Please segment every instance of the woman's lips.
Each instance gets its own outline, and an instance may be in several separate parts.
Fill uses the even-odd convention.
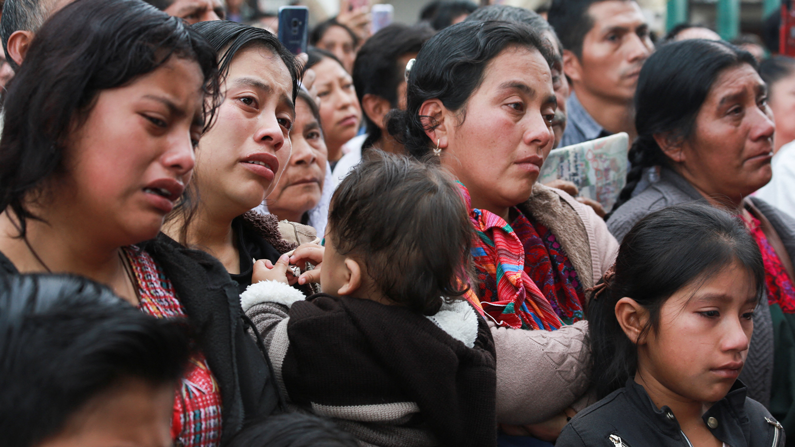
[[[292,187],[293,186],[297,185],[310,184],[319,184],[320,179],[312,177],[314,178],[306,178],[298,180],[291,182]]]
[[[167,214],[172,211],[175,203],[183,193],[185,188],[181,181],[170,178],[164,178],[153,181],[147,184],[143,189],[150,204],[165,214]]]
[[[241,160],[241,162],[245,168],[268,181],[273,181],[279,168],[279,162],[277,158],[271,154],[263,152],[259,152],[250,155]]]
[[[532,172],[539,173],[541,168],[543,164],[543,158],[537,154],[533,154],[515,161],[514,164],[518,165],[522,169],[528,172]]]
[[[338,122],[338,125],[342,127],[346,127],[357,126],[358,124],[358,117],[355,115],[349,115]]]

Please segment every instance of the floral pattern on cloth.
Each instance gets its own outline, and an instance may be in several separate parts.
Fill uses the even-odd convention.
[[[765,235],[761,227],[761,223],[755,216],[744,213],[741,216],[746,226],[757,243],[761,252],[765,270],[765,283],[769,305],[778,304],[782,311],[789,314],[795,313],[795,287],[792,280],[787,274],[779,257]]]
[[[517,210],[518,216],[511,226],[500,217],[486,210],[472,208],[468,189],[459,183],[460,189],[469,210],[470,220],[477,232],[472,250],[479,282],[478,289],[482,309],[502,326],[532,330],[555,330],[566,324],[571,324],[583,318],[584,294],[576,272],[560,244],[550,230],[537,222],[533,223]]]
[[[222,403],[220,389],[203,354],[197,350],[189,360],[189,365],[176,391],[171,427],[171,435],[176,444],[188,447],[211,447],[220,446],[222,422],[221,407]],[[139,309],[145,313],[158,318],[187,318],[184,308],[177,298],[172,283],[164,274],[160,267],[149,254],[135,246],[125,247],[125,252],[135,275],[138,285],[140,302]]]

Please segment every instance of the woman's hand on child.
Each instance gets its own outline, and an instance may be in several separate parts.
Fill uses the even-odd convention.
[[[298,247],[289,258],[290,264],[297,265],[302,265],[308,262],[316,267],[312,270],[307,271],[299,275],[298,282],[301,286],[312,282],[317,283],[320,281],[320,276],[325,248],[315,243],[306,243]]]
[[[282,255],[277,261],[275,265],[269,260],[265,259],[259,260],[254,263],[252,277],[252,284],[262,281],[272,280],[289,284],[287,273],[289,265],[289,259],[287,255]]]

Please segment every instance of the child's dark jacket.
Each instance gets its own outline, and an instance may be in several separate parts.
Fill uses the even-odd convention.
[[[445,306],[433,317],[426,317],[400,306],[388,306],[366,300],[317,294],[304,300],[288,287],[274,287],[273,280],[252,285],[241,297],[241,304],[260,332],[272,363],[276,380],[289,405],[331,418],[366,445],[391,446],[496,446],[496,421],[495,408],[496,386],[495,354],[490,332],[484,320],[464,301]]]
[[[557,441],[556,447],[602,446],[643,447],[688,447],[689,443],[683,434],[674,415],[667,406],[658,409],[641,385],[630,379],[624,388],[619,389],[577,415],[564,429]],[[724,399],[716,403],[703,415],[703,419],[715,437],[729,447],[781,447],[785,446],[784,431],[780,425],[760,403],[746,397],[746,387],[738,380]]]

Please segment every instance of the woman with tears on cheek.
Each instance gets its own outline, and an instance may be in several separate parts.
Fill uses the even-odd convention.
[[[196,151],[196,171],[192,185],[200,199],[194,214],[178,212],[170,216],[165,228],[166,234],[183,245],[202,249],[220,260],[242,293],[251,282],[254,261],[261,259],[276,262],[281,255],[296,248],[296,242],[312,242],[316,237],[313,228],[302,226],[286,226],[297,236],[290,242],[282,236],[276,216],[262,216],[253,211],[274,189],[290,159],[292,146],[289,134],[295,121],[295,102],[300,68],[296,60],[271,33],[261,29],[230,22],[215,21],[198,24],[194,28],[208,40],[216,51],[221,73],[223,102],[219,108],[217,122],[203,137]],[[316,244],[308,244],[296,250],[291,259],[293,264],[303,265],[310,260],[315,264],[322,261],[322,247]],[[299,280],[297,274],[290,278],[303,284],[317,281],[317,272],[309,271]]]
[[[169,441],[187,446],[216,447],[237,433],[246,418],[267,416],[276,406],[275,391],[268,380],[267,364],[236,318],[234,302],[216,293],[232,283],[219,263],[201,251],[171,249],[156,240],[166,215],[179,203],[191,204],[183,193],[194,171],[194,150],[219,101],[217,66],[213,49],[192,27],[138,0],[80,0],[62,8],[41,28],[12,84],[5,103],[5,123],[0,150],[0,274],[55,272],[84,276],[110,287],[114,292],[145,313],[161,318],[189,318],[195,350],[175,394]]]
[[[738,218],[705,204],[691,203],[671,207],[649,214],[633,227],[622,242],[615,266],[591,295],[589,304],[590,336],[593,359],[592,378],[599,401],[574,417],[558,439],[557,447],[579,447],[600,445],[673,447],[682,446],[715,447],[780,447],[786,445],[782,427],[761,404],[747,396],[748,390],[738,377],[745,366],[754,326],[754,310],[764,295],[765,273],[763,260],[755,241]]]

